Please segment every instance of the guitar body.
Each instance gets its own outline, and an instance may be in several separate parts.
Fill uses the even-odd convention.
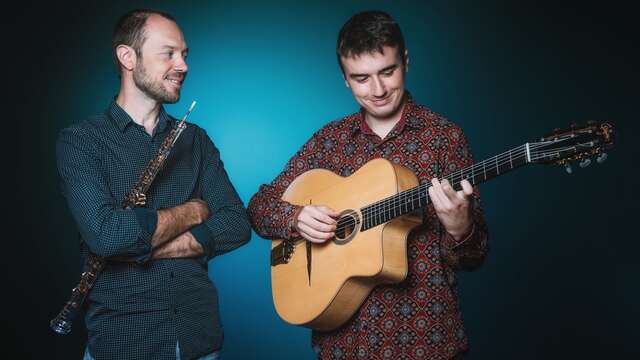
[[[414,215],[405,215],[364,231],[360,231],[357,223],[351,235],[343,241],[330,240],[322,244],[311,243],[311,259],[310,276],[308,268],[306,241],[297,241],[288,262],[272,266],[271,271],[273,301],[280,317],[291,324],[300,325],[323,331],[332,330],[343,324],[356,312],[373,288],[378,284],[400,282],[406,277],[408,268],[406,242],[410,230],[421,223],[421,219]],[[357,213],[364,206],[419,185],[417,177],[408,169],[384,159],[373,159],[349,177],[342,177],[323,169],[315,169],[302,174],[292,182],[281,198],[295,205],[325,205],[339,212],[351,210]],[[274,240],[271,248],[278,246],[283,240]]]

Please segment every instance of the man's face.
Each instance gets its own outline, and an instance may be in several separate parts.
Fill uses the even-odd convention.
[[[355,99],[366,111],[368,116],[378,120],[386,120],[392,118],[400,112],[403,104],[405,77],[405,64],[403,64],[397,47],[384,46],[382,54],[378,52],[364,53],[356,57],[341,57],[346,84],[350,88]]]
[[[141,55],[137,60],[133,73],[133,79],[136,86],[149,97],[161,103],[174,103],[179,100],[182,84],[187,74],[188,67],[186,61],[188,49],[181,31],[174,22],[156,14],[149,16],[145,25],[145,32],[146,40],[141,49]]]

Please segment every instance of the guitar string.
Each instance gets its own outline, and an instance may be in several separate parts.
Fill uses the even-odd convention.
[[[425,191],[432,185],[428,183],[406,191],[406,193],[396,194],[388,198],[367,206],[363,212],[363,216],[376,217],[380,219],[378,223],[386,222],[387,214],[391,215],[392,210],[394,214],[391,218],[396,217],[396,209],[402,210],[403,204],[408,211],[409,204],[415,208],[414,202],[418,202],[418,207],[422,207],[422,197],[427,204],[429,199]],[[475,185],[474,181],[479,175],[486,174],[486,166],[480,174],[476,174],[472,166],[453,173],[446,177],[454,185],[465,179],[472,179],[473,184]],[[537,151],[535,150],[531,152],[531,161],[535,161],[547,157],[551,154],[558,156],[560,152],[571,149],[575,149],[575,146],[567,146],[567,147],[555,149],[554,151]],[[505,161],[493,159],[484,160],[490,162],[489,172],[497,170],[507,163]],[[513,160],[518,161],[522,159],[522,154],[514,157],[510,157],[509,162],[511,166],[509,170],[513,169]],[[342,221],[342,224],[348,226],[353,225],[353,221]],[[517,147],[510,152],[518,152]],[[497,163],[494,168],[493,162]],[[386,218],[383,222],[381,218]],[[477,167],[478,163],[473,166]]]
[[[495,157],[473,165],[450,174],[446,177],[454,184],[465,178],[470,178],[474,179],[476,176],[474,169],[483,165],[483,169],[481,174],[486,173],[486,166],[484,166],[486,162],[490,162],[489,171],[498,169],[507,163],[500,159],[512,154],[514,152],[519,153],[520,149],[519,148],[526,145],[522,145]],[[404,193],[399,193],[366,206],[363,212],[364,215],[370,215],[379,210],[386,211],[391,210],[390,206],[392,207],[396,206],[397,200],[402,199],[398,196]],[[413,195],[412,191],[420,191],[428,189],[431,185],[428,182],[429,186],[425,187],[423,184],[412,189],[407,190],[405,195]],[[523,155],[517,155],[516,157],[510,156],[509,161],[511,164],[513,160],[518,160],[522,159]],[[565,147],[564,149],[558,150],[556,148],[556,153],[573,147]],[[540,152],[537,151],[533,151],[536,155]],[[536,157],[535,160],[542,158],[543,157]],[[470,172],[472,176],[468,176]],[[406,196],[404,200],[408,200]],[[540,146],[533,146],[536,148]],[[493,163],[496,163],[495,167]]]
[[[399,208],[401,212],[403,204],[407,209],[410,201],[413,208],[413,202],[417,201],[422,206],[420,198],[424,198],[428,204],[426,190],[433,185],[430,183],[426,183],[415,187],[399,194],[396,194],[371,204],[365,207],[361,211],[365,221],[378,217],[378,223],[382,223],[382,217],[386,217],[386,213]],[[490,161],[489,172],[496,169],[501,165],[507,164],[500,158],[506,158],[509,154],[515,152],[519,153],[521,146],[510,151],[499,155],[472,166],[450,174],[444,178],[449,178],[455,185],[455,179],[459,178],[461,179],[465,178],[465,173],[475,173],[472,168],[479,167],[483,167],[482,171],[478,175],[484,174],[486,179],[487,168],[486,163]],[[343,231],[345,227],[354,225],[354,221],[351,217],[346,220],[342,220],[335,231]],[[520,160],[524,155],[517,155],[514,159]],[[514,156],[511,156],[508,162],[512,162]]]
[[[386,213],[390,213],[396,209],[400,208],[404,204],[406,208],[410,202],[413,207],[413,202],[418,201],[420,207],[427,205],[429,200],[425,193],[432,184],[430,183],[420,185],[401,193],[393,195],[366,206],[361,212],[364,217],[373,218],[378,217],[379,219],[386,218]],[[497,170],[499,175],[499,168],[508,163],[512,164],[514,160],[520,160],[527,155],[520,152],[527,146],[525,144],[488,159],[452,173],[445,177],[454,185],[458,182],[465,179],[474,179],[479,175],[485,174],[485,180],[487,171]],[[530,143],[529,149],[531,162],[533,161],[548,157],[550,153],[559,156],[560,152],[575,148],[576,146],[568,146],[550,151],[536,151],[535,149],[546,146],[554,141],[546,141],[548,142]],[[340,219],[336,232],[345,230],[345,228],[361,222],[360,220],[354,220],[353,217],[349,217]],[[474,169],[483,166],[482,172],[476,174]],[[425,197],[425,205],[421,204],[421,197]],[[485,167],[488,161],[490,164],[489,168]],[[513,152],[519,154],[514,157]],[[509,161],[505,161],[508,156]],[[378,224],[383,223],[381,220]]]
[[[417,200],[420,202],[420,198],[432,184],[426,183],[400,193],[378,201],[364,207],[361,211],[363,217],[379,217],[385,213],[390,211],[403,205],[407,206],[409,201],[413,202]],[[484,172],[486,178],[487,167],[485,163],[490,162],[488,169],[490,171],[496,169],[503,165],[514,160],[519,160],[527,155],[519,155],[513,157],[514,151],[518,154],[527,145],[522,145],[513,149],[488,159],[464,169],[462,169],[450,174],[444,178],[449,178],[454,185],[456,183],[455,178],[465,179],[465,174],[470,173],[475,177],[475,173],[474,169],[482,167],[482,171],[477,174],[481,176]],[[340,223],[344,225],[336,229],[342,231],[347,226],[352,226],[354,222],[351,217],[347,220]],[[508,157],[509,161],[503,161]]]

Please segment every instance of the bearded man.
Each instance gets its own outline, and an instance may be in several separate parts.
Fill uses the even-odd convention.
[[[229,180],[217,149],[203,129],[191,123],[187,125],[146,195],[146,207],[121,209],[121,201],[133,186],[149,161],[155,157],[162,142],[178,122],[164,111],[163,103],[177,103],[188,69],[186,61],[188,50],[183,33],[172,16],[161,11],[144,9],[128,12],[117,23],[112,40],[113,53],[120,76],[120,91],[103,113],[62,130],[57,141],[57,161],[64,194],[81,236],[81,253],[85,258],[90,252],[106,259],[107,263],[87,298],[85,322],[88,330],[88,343],[85,349],[84,359],[219,359],[223,336],[219,317],[217,292],[208,275],[207,264],[210,259],[248,243],[251,228],[242,202]]]

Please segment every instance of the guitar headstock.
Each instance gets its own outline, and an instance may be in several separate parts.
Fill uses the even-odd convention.
[[[613,146],[614,138],[614,130],[612,124],[604,123],[590,122],[585,126],[572,126],[568,129],[561,130],[557,129],[537,142],[529,142],[530,162],[540,163],[564,166],[570,174],[571,172],[570,162],[578,162],[581,168],[589,165],[595,157],[597,163],[602,163],[607,157],[605,150]]]

